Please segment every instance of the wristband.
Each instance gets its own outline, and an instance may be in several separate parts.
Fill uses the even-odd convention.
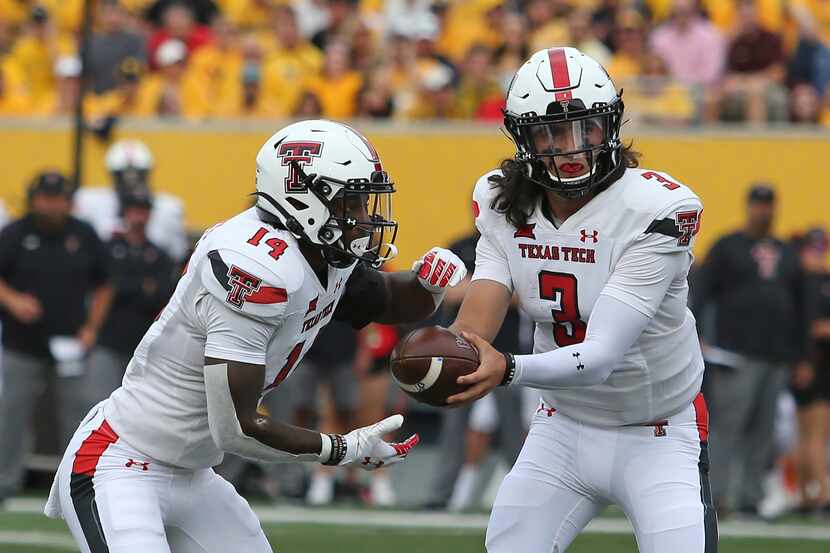
[[[512,382],[515,376],[516,370],[516,364],[514,356],[510,353],[504,352],[503,354],[505,358],[506,366],[503,378],[499,386],[509,386]]]
[[[332,442],[329,435],[320,433],[321,441],[321,451],[318,459],[321,463],[325,463],[331,459],[332,446]]]
[[[339,434],[329,434],[328,437],[330,440],[331,453],[328,460],[322,462],[323,465],[334,466],[339,465],[345,457],[347,448],[345,437]]]

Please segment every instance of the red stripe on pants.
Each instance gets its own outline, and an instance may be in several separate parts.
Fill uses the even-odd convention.
[[[709,415],[707,406],[703,394],[699,392],[693,403],[696,415],[696,421],[701,442],[708,442]]]
[[[103,421],[100,427],[92,432],[82,443],[75,455],[75,459],[73,464],[72,473],[77,474],[83,474],[90,477],[94,476],[96,467],[100,458],[109,445],[116,442],[119,438],[107,422]]]

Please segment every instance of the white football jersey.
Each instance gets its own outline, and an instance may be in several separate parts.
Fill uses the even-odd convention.
[[[176,261],[183,261],[190,246],[185,227],[183,202],[178,197],[164,193],[154,193],[153,203],[146,231],[148,239],[154,244],[162,249]],[[93,226],[101,239],[105,241],[111,240],[112,234],[123,231],[121,218],[119,214],[119,200],[113,187],[82,187],[76,193],[73,200],[74,205],[73,214]]]
[[[481,236],[477,249],[474,279],[493,279],[517,294],[522,309],[535,321],[534,354],[582,342],[593,307],[600,294],[607,294],[639,310],[651,319],[642,335],[604,383],[593,386],[543,390],[544,401],[573,418],[595,425],[614,426],[645,423],[666,418],[692,403],[702,383],[703,365],[693,316],[687,306],[687,273],[693,259],[691,249],[700,225],[702,203],[691,190],[664,173],[642,169],[627,169],[621,178],[557,227],[542,213],[541,202],[524,227],[517,229],[491,206],[496,193],[487,179],[497,171],[481,177],[474,190],[474,211]],[[623,254],[634,249],[650,257],[682,251],[688,258],[684,271],[676,275],[649,275],[652,279],[673,278],[667,293],[656,298],[649,295],[648,278],[632,282],[609,281]]]
[[[275,229],[259,220],[255,208],[250,209],[213,227],[202,236],[169,302],[139,344],[129,364],[121,387],[107,400],[104,408],[107,421],[124,441],[157,461],[190,469],[209,467],[221,462],[223,454],[214,443],[209,430],[203,371],[206,357],[266,365],[263,394],[277,387],[294,369],[311,346],[321,328],[330,321],[354,266],[344,269],[329,267],[327,287],[323,286],[299,250],[297,240],[288,232]]]

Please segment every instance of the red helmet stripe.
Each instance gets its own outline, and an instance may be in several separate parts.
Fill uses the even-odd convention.
[[[567,63],[565,53],[563,48],[552,48],[547,51],[552,75],[554,89],[557,90],[570,87],[571,85]],[[571,99],[572,95],[571,91],[555,92],[555,98],[557,101],[562,100],[567,100]]]

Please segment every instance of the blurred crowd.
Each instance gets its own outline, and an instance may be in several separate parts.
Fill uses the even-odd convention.
[[[830,124],[830,7],[821,0],[95,0],[87,69],[89,90],[84,103],[90,125],[103,125],[117,117],[169,117],[201,120],[213,118],[352,117],[403,120],[438,119],[498,120],[506,91],[516,68],[535,50],[556,46],[577,46],[605,65],[624,97],[631,120],[662,125],[684,125],[724,121],[763,124],[781,122]],[[47,117],[72,113],[81,84],[80,36],[83,0],[0,0],[0,116]]]

